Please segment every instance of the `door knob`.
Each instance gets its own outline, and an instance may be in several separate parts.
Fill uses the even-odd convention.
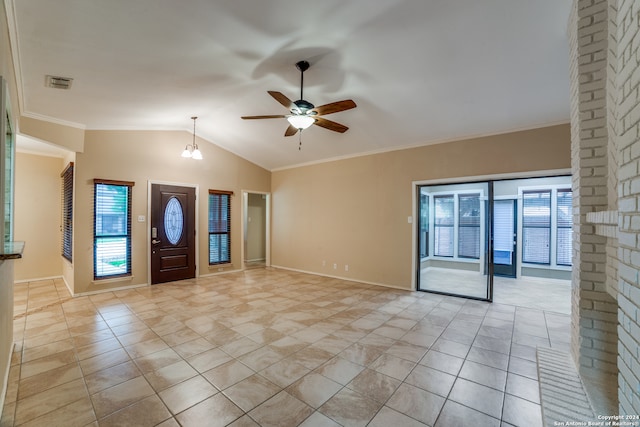
[[[157,239],[153,239],[152,242],[152,244],[157,244],[161,242],[161,240]]]

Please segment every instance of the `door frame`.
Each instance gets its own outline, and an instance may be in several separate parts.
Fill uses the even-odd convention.
[[[419,205],[419,200],[417,200],[418,186],[444,184],[452,184],[479,181],[495,181],[511,179],[538,178],[561,175],[572,175],[571,168],[563,169],[511,173],[487,175],[446,178],[412,181],[411,187],[412,201],[412,206],[411,215],[407,217],[408,222],[411,226],[411,269],[410,273],[411,281],[411,289],[417,292],[417,274],[419,258],[420,257],[417,238],[417,227],[419,222],[416,217]],[[489,254],[490,258],[493,255]]]
[[[199,185],[197,184],[176,182],[157,180],[147,180],[147,213],[144,221],[140,221],[140,216],[136,216],[136,222],[141,222],[145,223],[146,231],[147,275],[147,284],[151,286],[151,276],[152,272],[151,259],[151,211],[152,207],[151,203],[152,191],[152,185],[168,185],[186,187],[195,189],[195,236],[195,257],[196,263],[195,278],[199,278],[199,268],[200,264],[199,259],[199,235],[198,231],[199,227]]]
[[[241,256],[241,269],[245,270],[245,245],[246,219],[248,212],[248,194],[258,194],[266,196],[265,207],[266,212],[265,215],[265,267],[271,267],[271,192],[245,190],[241,190],[242,197],[241,208],[241,219],[240,223],[241,231],[241,246],[240,250]]]

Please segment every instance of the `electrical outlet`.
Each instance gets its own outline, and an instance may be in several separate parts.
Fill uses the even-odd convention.
[[[333,267],[334,270],[337,269],[337,263],[335,263],[334,262]]]
[[[323,260],[322,262],[322,266],[325,267],[326,265],[326,260]]]
[[[349,265],[345,265],[345,266],[344,268],[347,273],[349,270]]]

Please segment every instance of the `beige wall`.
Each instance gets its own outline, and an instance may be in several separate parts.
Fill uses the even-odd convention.
[[[6,378],[8,372],[13,340],[13,287],[14,261],[5,261],[0,263],[0,405],[2,405],[4,399],[6,387]],[[8,100],[10,100],[12,121],[15,123],[18,110],[17,94],[9,41],[5,7],[5,2],[0,2],[0,75],[7,81],[9,92]],[[6,159],[0,159],[1,163]]]
[[[63,159],[23,153],[17,153],[15,167],[15,216],[14,235],[16,240],[26,242],[23,258],[15,261],[15,279],[19,281],[62,276],[62,266],[60,260],[61,235],[60,231],[61,219],[61,183],[60,174],[64,167]]]
[[[133,285],[147,284],[148,246],[147,232],[148,217],[144,223],[136,221],[139,215],[147,216],[148,180],[199,186],[198,201],[198,240],[199,256],[198,261],[199,275],[216,274],[221,267],[225,270],[240,269],[241,251],[241,188],[247,188],[267,192],[270,188],[270,172],[203,140],[197,141],[205,159],[201,161],[179,157],[185,145],[192,141],[192,134],[187,132],[147,131],[86,131],[85,136],[84,153],[77,153],[75,166],[74,241],[73,290],[75,294]],[[132,192],[132,279],[93,282],[92,260],[93,252],[92,226],[93,210],[93,178],[118,180],[135,182]],[[208,260],[207,207],[209,189],[228,190],[235,192],[232,201],[232,264],[209,269]]]
[[[416,216],[412,209],[414,181],[564,169],[570,169],[570,130],[567,124],[552,127],[435,145],[343,160],[274,172],[272,176],[272,265],[327,275],[341,277],[406,289],[410,289],[412,281],[412,224],[408,223],[408,216]]]

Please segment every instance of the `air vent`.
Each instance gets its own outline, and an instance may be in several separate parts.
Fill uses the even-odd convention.
[[[57,76],[47,75],[45,84],[47,87],[66,90],[70,89],[73,80],[72,78],[64,77]]]

